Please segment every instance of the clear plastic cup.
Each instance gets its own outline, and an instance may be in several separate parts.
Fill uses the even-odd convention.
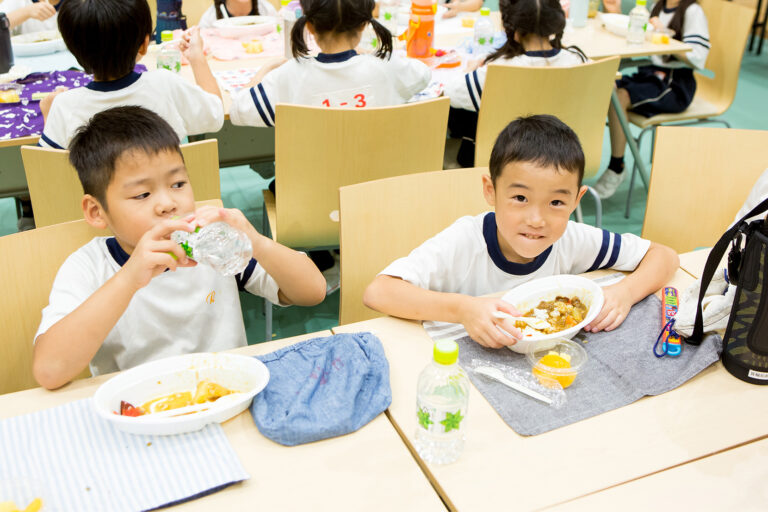
[[[543,386],[551,387],[556,380],[564,389],[572,385],[588,358],[585,350],[579,343],[566,339],[558,339],[552,347],[553,340],[545,340],[540,343],[542,349],[535,345],[533,350],[525,355],[531,365],[533,374]],[[569,362],[569,367],[560,367],[556,363],[564,360]],[[548,362],[546,356],[557,356],[549,358]]]

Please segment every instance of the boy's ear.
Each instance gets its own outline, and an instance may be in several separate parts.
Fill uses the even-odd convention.
[[[483,194],[487,203],[492,207],[495,207],[495,187],[489,175],[482,175],[483,190]]]
[[[576,209],[585,193],[586,193],[588,188],[586,185],[582,185],[579,190],[577,194],[575,202],[573,206],[572,213]]]
[[[149,43],[150,45],[150,36],[146,35],[144,41],[140,47],[138,53],[137,62],[144,56],[147,54]]]
[[[81,204],[86,222],[90,225],[99,229],[104,229],[108,227],[106,215],[104,209],[98,200],[93,196],[89,194],[84,194]]]

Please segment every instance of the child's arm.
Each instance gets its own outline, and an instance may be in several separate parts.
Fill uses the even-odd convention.
[[[36,2],[6,14],[11,28],[17,27],[31,18],[43,21],[56,14],[56,9],[49,2]]]
[[[245,88],[249,89],[256,86],[261,83],[265,76],[271,71],[281,66],[289,60],[284,57],[278,57],[272,59],[263,65],[261,67],[256,74],[252,77],[251,81],[247,84]]]
[[[182,52],[189,62],[193,72],[196,84],[206,91],[217,96],[221,99],[222,95],[218,83],[212,73],[207,60],[205,56],[202,38],[199,33],[199,27],[193,27],[185,32],[180,42],[179,46]]]
[[[463,324],[471,338],[483,346],[497,348],[515,344],[522,334],[510,321],[497,319],[492,315],[496,311],[502,311],[515,315],[520,314],[513,306],[497,298],[474,297],[455,293],[444,293],[423,289],[399,278],[386,275],[378,275],[366,290],[362,301],[366,306],[389,315],[416,320],[431,320]],[[516,338],[508,337],[498,329],[498,325]]]
[[[264,269],[275,281],[279,287],[278,296],[282,304],[293,304],[305,306],[316,305],[325,299],[326,283],[322,274],[306,255],[277,243],[259,233],[239,210],[210,207],[204,207],[196,211],[195,218],[197,225],[203,226],[218,221],[222,221],[247,234],[251,241],[253,249],[253,256]]]
[[[480,10],[483,5],[483,0],[454,0],[445,6],[449,8],[442,18],[450,18],[456,16],[460,12],[471,12]]]
[[[167,268],[173,271],[178,267],[195,266],[194,262],[188,260],[182,248],[167,237],[175,230],[192,231],[191,225],[182,220],[169,220],[160,223],[144,234],[125,265],[111,278],[73,311],[65,316],[37,338],[33,358],[33,373],[37,381],[45,388],[54,389],[62,386],[72,380],[87,366],[128,306],[134,294]],[[176,255],[175,259],[169,253]]]
[[[668,247],[652,242],[648,250],[638,266],[633,272],[617,283],[603,288],[605,302],[600,313],[590,325],[585,327],[585,331],[597,332],[602,330],[610,331],[620,326],[629,312],[631,306],[663,287],[672,277],[679,266],[679,259],[675,251]]]

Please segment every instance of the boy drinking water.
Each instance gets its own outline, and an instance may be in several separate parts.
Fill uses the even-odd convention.
[[[498,310],[520,315],[511,305],[499,299],[481,296],[509,289],[534,279],[557,274],[577,274],[602,268],[634,271],[619,282],[604,288],[605,303],[597,318],[585,329],[592,332],[615,329],[624,321],[631,306],[663,286],[679,265],[678,257],[671,249],[630,234],[622,235],[568,220],[587,188],[583,186],[584,156],[577,136],[570,128],[553,116],[538,115],[518,119],[507,126],[498,137],[490,158],[490,176],[483,176],[483,192],[487,202],[495,210],[473,217],[464,217],[383,270],[367,288],[363,300],[367,306],[384,313],[405,318],[462,323],[471,338],[482,345],[495,348],[513,344],[522,336],[513,321],[496,319],[493,314]],[[512,337],[505,335],[497,327],[507,331]]]
[[[86,221],[95,228],[109,228],[115,237],[97,237],[71,255],[59,269],[35,339],[33,373],[40,384],[50,389],[65,385],[89,364],[94,375],[121,370],[158,358],[194,352],[220,351],[247,345],[237,288],[266,297],[275,304],[315,305],[325,297],[325,280],[306,255],[286,248],[259,234],[239,210],[208,207],[195,211],[195,204],[176,133],[160,116],[140,107],[118,107],[96,114],[87,125],[80,128],[70,146],[70,160],[77,171],[85,193],[81,203]],[[191,232],[195,226],[203,226],[220,220],[247,234],[252,244],[254,258],[243,272],[236,276],[221,276],[211,268],[189,260],[180,246],[168,238],[176,230]]]

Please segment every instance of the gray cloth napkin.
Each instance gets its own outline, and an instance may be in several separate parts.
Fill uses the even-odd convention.
[[[460,339],[459,362],[469,375],[472,382],[510,427],[518,433],[527,436],[540,434],[608,411],[631,403],[646,395],[658,395],[677,387],[697,374],[719,359],[722,341],[718,335],[709,334],[699,346],[684,345],[681,356],[656,358],[651,350],[661,329],[661,304],[657,296],[651,295],[634,306],[621,326],[612,332],[581,333],[573,340],[581,343],[585,338],[588,342],[582,345],[588,353],[588,361],[580,371],[573,385],[566,389],[567,401],[560,409],[555,409],[519,393],[499,383],[471,372],[471,360],[476,359],[487,360],[530,373],[531,367],[525,356],[506,349],[489,349],[479,345],[466,336]]]

